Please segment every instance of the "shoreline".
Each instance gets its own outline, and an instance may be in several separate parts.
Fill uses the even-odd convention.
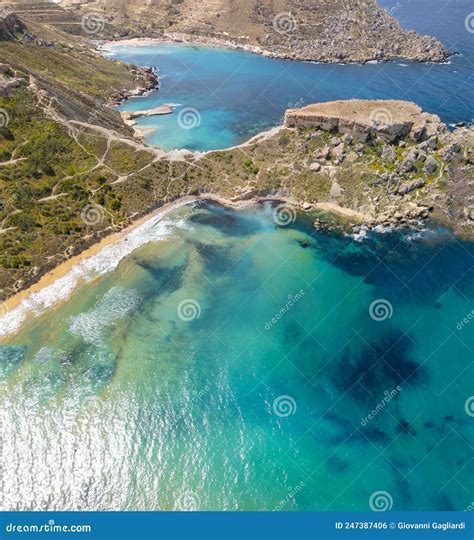
[[[391,62],[406,61],[418,64],[449,64],[452,57],[459,53],[455,51],[448,51],[444,60],[417,60],[404,57],[391,57],[380,59],[368,57],[364,59],[350,60],[342,62],[336,59],[332,60],[317,60],[309,58],[298,58],[292,55],[268,50],[256,45],[242,44],[232,40],[178,33],[165,33],[163,37],[139,37],[106,41],[99,47],[103,51],[114,52],[106,47],[115,46],[129,46],[178,45],[198,46],[243,51],[272,59],[276,59],[325,65],[353,65],[382,64]]]
[[[314,212],[325,212],[342,218],[359,220],[364,218],[364,215],[333,203],[319,203],[310,205],[282,195],[256,196],[245,198],[245,194],[235,198],[230,199],[211,193],[203,193],[197,196],[187,195],[165,204],[140,217],[121,231],[111,233],[77,254],[64,261],[45,274],[36,282],[6,299],[0,306],[0,323],[10,319],[0,330],[0,340],[10,339],[19,332],[22,326],[31,318],[39,315],[67,301],[80,285],[91,282],[116,268],[121,261],[139,247],[154,239],[143,237],[144,241],[132,247],[132,249],[116,256],[111,268],[102,272],[91,270],[88,276],[87,270],[80,267],[92,263],[93,259],[103,254],[106,249],[127,241],[131,235],[142,227],[147,228],[159,222],[168,214],[185,206],[201,201],[207,201],[230,209],[239,210],[267,202],[283,204],[305,213]],[[69,278],[70,282],[66,288],[58,287],[59,291],[55,296],[48,296],[48,290]]]
[[[89,283],[116,269],[120,262],[140,247],[151,241],[158,241],[168,238],[166,234],[157,239],[146,235],[171,212],[200,201],[213,203],[229,209],[240,210],[266,203],[273,203],[277,205],[285,205],[289,208],[307,215],[312,212],[317,215],[321,214],[341,220],[335,224],[322,224],[317,217],[314,230],[328,229],[342,234],[344,229],[339,226],[345,223],[353,228],[362,226],[367,219],[367,215],[331,202],[320,202],[312,204],[279,194],[261,196],[248,194],[244,194],[229,199],[213,193],[202,193],[198,195],[186,195],[164,204],[139,217],[121,231],[111,233],[77,254],[64,261],[45,274],[35,283],[19,291],[0,304],[0,324],[7,318],[11,318],[10,324],[0,329],[0,343],[13,338],[29,320],[68,301],[79,286]],[[97,271],[93,266],[94,258],[99,258],[102,254],[110,263],[105,270]],[[128,247],[111,259],[104,254],[108,250],[118,246],[126,242]],[[366,227],[367,231],[376,230],[381,225],[376,223]],[[54,296],[48,296],[48,291],[56,286],[59,292]],[[137,243],[128,242],[134,234],[140,235],[140,239]],[[390,229],[406,228],[407,225],[395,224]],[[62,281],[69,279],[68,287],[61,287]],[[420,229],[414,225],[408,225],[415,231]],[[88,263],[90,267],[81,272]]]
[[[196,197],[184,197],[163,205],[153,211],[142,216],[120,231],[109,234],[77,254],[60,263],[41,277],[38,281],[7,298],[0,306],[0,324],[7,317],[12,317],[18,310],[18,320],[12,321],[9,328],[0,328],[0,340],[15,335],[31,314],[38,315],[42,312],[67,300],[77,287],[84,283],[93,281],[105,272],[98,272],[89,281],[86,273],[73,276],[74,270],[79,269],[82,264],[101,254],[107,248],[116,245],[121,241],[127,242],[130,235],[142,226],[151,224],[164,217],[171,212],[195,201]],[[44,291],[68,277],[75,278],[71,288],[64,294],[59,295],[55,298],[42,298]],[[118,265],[123,256],[113,261]]]

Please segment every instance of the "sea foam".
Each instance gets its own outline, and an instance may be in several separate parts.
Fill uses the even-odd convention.
[[[97,253],[81,261],[67,272],[63,277],[59,278],[49,285],[36,292],[30,294],[15,308],[0,317],[0,338],[16,333],[29,314],[38,315],[47,309],[65,300],[71,295],[78,284],[89,281],[99,276],[112,271],[116,269],[120,261],[132,253],[135,249],[149,242],[158,242],[171,236],[178,230],[189,229],[190,227],[183,219],[175,218],[165,218],[161,216],[149,220],[135,228],[116,242],[105,247]]]

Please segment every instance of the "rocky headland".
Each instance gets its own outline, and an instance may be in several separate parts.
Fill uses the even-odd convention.
[[[64,0],[63,5],[70,10],[71,14],[96,12],[109,23],[104,28],[104,37],[113,33],[114,39],[133,38],[155,38],[243,49],[273,57],[328,63],[362,63],[372,61],[384,61],[400,58],[421,62],[446,62],[451,54],[437,39],[402,29],[390,12],[379,7],[376,0],[319,0],[282,0],[277,3],[267,0],[184,0],[177,2],[166,0],[151,3],[144,0],[124,0],[112,3],[107,0]]]
[[[327,174],[334,179],[330,190],[334,199],[363,214],[362,224],[371,227],[377,225],[416,224],[419,219],[433,218],[445,223],[450,222],[461,235],[463,230],[468,237],[472,234],[473,170],[473,159],[474,129],[462,128],[452,131],[435,115],[423,112],[420,107],[410,102],[390,100],[349,100],[309,105],[301,109],[287,111],[285,118],[286,126],[306,134],[301,147],[309,145],[312,139],[320,137],[321,132],[331,134],[326,144],[311,156],[315,159],[307,165],[313,172]],[[344,196],[344,190],[334,178],[350,173],[357,164],[366,166],[373,176],[362,190],[372,194],[362,203],[361,193],[351,191],[354,196],[351,200]],[[464,199],[465,190],[470,191],[470,197]]]

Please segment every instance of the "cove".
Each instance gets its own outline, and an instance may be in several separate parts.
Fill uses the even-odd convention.
[[[68,302],[28,322],[17,336],[0,345],[3,509],[147,510],[368,510],[375,496],[396,510],[451,510],[467,507],[472,486],[472,420],[464,406],[472,391],[474,333],[470,325],[456,326],[471,310],[474,296],[473,243],[459,242],[443,229],[369,234],[364,241],[316,230],[303,217],[286,227],[277,226],[271,204],[235,211],[211,204],[184,207],[167,216],[166,235],[158,221],[159,235],[124,258],[117,268],[78,288]]]
[[[203,151],[227,148],[244,142],[263,130],[282,123],[285,109],[300,107],[313,102],[355,98],[364,99],[401,99],[415,102],[428,112],[436,113],[448,124],[473,121],[472,104],[474,100],[474,86],[472,82],[472,64],[474,57],[473,35],[465,29],[465,17],[471,11],[468,0],[456,2],[449,6],[449,17],[445,17],[446,2],[442,0],[420,1],[401,5],[395,15],[400,18],[403,26],[436,36],[450,49],[461,53],[451,58],[450,64],[440,65],[419,64],[402,60],[381,64],[351,65],[321,65],[268,58],[241,51],[179,44],[163,44],[148,46],[108,46],[113,57],[127,62],[155,67],[159,70],[161,88],[144,98],[131,99],[119,108],[129,111],[151,109],[170,102],[178,106],[172,115],[138,119],[137,127],[155,130],[146,136],[146,142],[167,150],[184,148],[195,151]],[[193,109],[187,123],[178,121],[180,111]],[[394,7],[388,2],[380,2],[387,8]]]

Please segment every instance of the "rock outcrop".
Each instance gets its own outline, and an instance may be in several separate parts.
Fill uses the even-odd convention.
[[[16,76],[14,71],[9,65],[4,63],[0,63],[0,97],[7,97],[11,96],[14,91],[19,87],[26,82],[25,79]]]
[[[22,20],[8,7],[2,8],[0,5],[0,41],[10,40],[16,38],[17,34],[22,33],[26,31],[26,27]]]
[[[391,142],[398,140],[410,135],[417,141],[424,141],[438,134],[446,131],[446,126],[442,124],[438,116],[422,112],[421,108],[411,102],[392,100],[347,100],[315,104],[310,105],[300,109],[291,109],[286,112],[285,119],[286,126],[291,128],[300,126],[317,128],[336,133],[347,134],[365,143],[368,139],[379,139]]]

